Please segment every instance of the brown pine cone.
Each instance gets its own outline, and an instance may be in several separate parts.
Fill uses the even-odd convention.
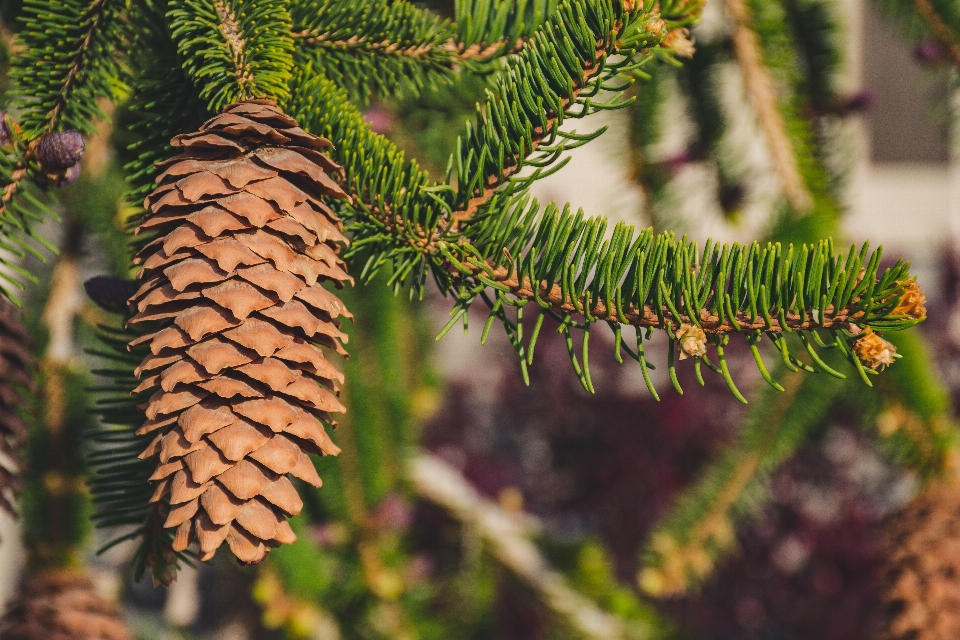
[[[82,135],[77,131],[71,130],[51,133],[43,136],[37,143],[35,147],[35,155],[43,170],[50,172],[59,172],[79,163],[85,151],[85,145]]]
[[[23,586],[19,595],[0,622],[0,640],[132,640],[133,636],[122,619],[117,607],[97,594],[89,577],[83,573],[71,570],[48,570],[30,577]]]
[[[224,541],[243,564],[260,562],[271,547],[296,540],[285,517],[299,513],[303,504],[286,473],[319,487],[321,482],[307,453],[338,454],[322,423],[335,425],[330,414],[345,411],[337,396],[344,376],[327,360],[319,344],[345,354],[338,316],[350,317],[340,300],[321,285],[330,280],[339,288],[351,280],[336,252],[347,242],[335,213],[320,200],[321,196],[347,197],[329,174],[341,175],[341,168],[318,150],[331,144],[304,131],[269,101],[251,100],[229,106],[194,133],[177,136],[170,143],[183,152],[162,163],[157,189],[145,200],[146,215],[137,232],[155,232],[158,237],[137,254],[144,284],[130,300],[137,312],[130,322],[153,323],[154,328],[130,345],[148,344],[151,352],[137,370],[140,392],[158,387],[145,407],[148,420],[137,433],[155,436],[140,458],[158,457],[152,501],[170,501],[165,527],[176,528],[173,546],[178,552],[198,540],[202,559],[210,559]]]
[[[26,402],[24,391],[32,386],[30,371],[32,356],[27,347],[27,335],[20,318],[20,311],[10,302],[2,298],[0,302],[0,510],[15,516],[14,497],[19,485],[17,475],[22,468],[20,450],[27,437],[27,425],[20,414]]]
[[[881,632],[878,637],[882,640],[955,640],[960,637],[960,482],[934,483],[916,497],[903,511],[891,518],[884,531],[884,563],[880,601]]]

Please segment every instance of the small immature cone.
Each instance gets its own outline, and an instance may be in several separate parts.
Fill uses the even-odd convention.
[[[85,145],[82,135],[76,131],[62,131],[44,135],[35,146],[35,155],[44,171],[53,172],[61,171],[77,164],[81,159],[85,150]]]
[[[960,483],[954,480],[931,485],[916,497],[908,506],[885,525],[883,538],[884,560],[879,612],[882,626],[877,640],[955,640],[960,637]]]
[[[92,581],[83,573],[72,570],[47,570],[30,577],[23,586],[19,595],[0,621],[0,640],[133,640],[133,635],[124,622],[117,607],[103,598],[95,591]]]
[[[27,347],[27,335],[21,321],[19,311],[6,299],[0,301],[0,510],[15,516],[14,496],[19,484],[17,475],[22,468],[20,450],[27,437],[27,425],[20,414],[26,402],[25,392],[32,384],[30,372],[32,357]]]
[[[706,348],[707,342],[705,332],[700,328],[689,324],[683,323],[676,332],[676,337],[680,347],[680,361],[690,357],[702,357],[706,356]]]
[[[927,314],[925,294],[916,281],[913,280],[905,283],[903,294],[891,315],[907,315],[914,318],[925,318]]]
[[[882,370],[893,363],[896,350],[895,345],[883,339],[870,328],[866,327],[854,343],[853,347],[856,354],[864,364],[875,370]]]
[[[330,174],[338,175],[342,169],[320,151],[331,143],[307,133],[269,101],[251,100],[229,106],[194,133],[177,136],[170,142],[183,153],[163,162],[157,188],[145,201],[146,214],[138,231],[157,235],[137,256],[144,284],[130,300],[136,312],[130,322],[148,324],[150,331],[130,345],[147,344],[151,350],[136,372],[141,381],[137,391],[155,390],[145,406],[147,420],[138,433],[154,437],[140,458],[157,458],[153,501],[170,501],[165,527],[175,529],[173,546],[178,552],[197,540],[201,559],[208,560],[225,541],[241,563],[258,563],[273,546],[296,540],[286,518],[300,512],[303,504],[287,474],[319,487],[321,482],[307,453],[336,454],[339,450],[327,436],[323,423],[334,425],[331,414],[345,411],[337,397],[344,376],[327,360],[319,344],[344,354],[338,316],[350,316],[338,298],[322,286],[327,280],[339,287],[350,280],[336,251],[347,242],[335,213],[319,198],[347,196]]]

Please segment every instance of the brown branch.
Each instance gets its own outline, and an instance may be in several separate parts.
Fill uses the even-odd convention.
[[[477,43],[467,46],[463,43],[459,43],[452,40],[448,42],[446,46],[451,47],[456,53],[459,60],[464,61],[478,60],[485,61],[496,55],[510,55],[519,53],[526,42],[526,38],[519,38],[514,41],[512,45],[506,40],[500,40],[489,43]]]
[[[417,59],[424,59],[437,52],[449,58],[448,65],[452,68],[458,63],[477,60],[484,61],[498,54],[515,54],[521,50],[526,40],[520,37],[512,43],[506,40],[500,40],[490,43],[477,43],[466,45],[451,38],[442,44],[428,43],[404,46],[386,39],[378,42],[365,37],[354,35],[346,39],[334,39],[331,33],[314,29],[305,29],[292,34],[294,38],[307,44],[345,50],[362,50],[379,55],[387,55]]]
[[[348,50],[356,50],[360,49],[380,55],[390,55],[398,57],[407,57],[415,59],[422,59],[436,51],[448,52],[446,48],[432,43],[412,45],[403,47],[396,43],[386,39],[379,42],[373,41],[367,38],[354,35],[347,39],[332,39],[330,32],[321,32],[316,29],[294,32],[293,37],[302,41],[306,44],[319,45],[328,48]]]
[[[812,207],[813,201],[801,175],[782,115],[778,108],[778,100],[772,78],[764,64],[756,33],[752,30],[750,10],[745,0],[725,0],[731,24],[731,36],[735,57],[741,70],[748,97],[756,112],[759,124],[767,140],[774,167],[790,205],[797,213],[806,213]]]
[[[466,274],[451,267],[450,271],[454,278],[475,278],[481,276],[509,289],[511,294],[521,299],[546,301],[555,312],[584,315],[584,310],[588,310],[591,317],[603,321],[621,323],[621,317],[614,303],[609,307],[602,301],[592,302],[585,297],[575,300],[557,284],[550,286],[545,282],[538,283],[536,295],[531,280],[526,275],[520,283],[515,270],[489,265],[483,268],[470,264],[463,264],[473,272]],[[719,317],[702,308],[698,320],[705,333],[714,334],[760,330],[773,333],[785,331],[777,317],[772,317],[769,326],[762,316],[754,319],[747,313],[741,311],[736,314],[736,327],[727,316],[721,323]],[[831,305],[826,308],[824,316],[819,322],[809,313],[785,313],[786,326],[787,330],[807,330],[839,327],[848,322],[857,322],[863,315],[863,311],[852,314],[848,308],[837,310]],[[626,323],[638,327],[664,328],[664,324],[674,328],[691,322],[690,316],[683,314],[676,316],[667,309],[662,310],[663,324],[655,308],[645,304],[642,309],[630,304],[621,310]]]
[[[916,8],[921,17],[927,24],[933,35],[945,49],[953,64],[960,67],[960,42],[958,42],[954,34],[937,12],[930,0],[913,0]]]

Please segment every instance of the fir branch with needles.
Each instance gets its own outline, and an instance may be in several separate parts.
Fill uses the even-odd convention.
[[[211,112],[219,111],[224,105],[250,98],[268,96],[280,101],[286,97],[293,64],[292,22],[285,3],[277,0],[188,0],[174,5],[169,14],[172,36],[177,43],[183,66],[195,86],[199,88],[199,97]]]
[[[44,250],[55,253],[55,248],[38,234],[37,226],[53,215],[43,196],[51,181],[44,168],[38,164],[32,148],[45,135],[66,128],[88,134],[94,131],[95,122],[106,117],[99,104],[103,100],[119,101],[127,92],[128,71],[125,56],[128,37],[124,17],[125,3],[112,0],[50,2],[46,0],[29,0],[23,5],[17,49],[11,65],[13,84],[12,105],[18,114],[18,123],[3,113],[4,140],[0,165],[0,247],[11,253],[0,260],[4,267],[0,293],[16,302],[15,289],[22,289],[25,281],[36,281],[19,263],[28,254],[44,260]]]
[[[21,54],[13,63],[13,73],[16,85],[17,105],[22,112],[19,124],[27,140],[33,140],[45,132],[71,128],[88,135],[94,131],[94,121],[106,117],[98,103],[102,99],[119,100],[127,91],[128,72],[124,54],[128,40],[124,13],[127,3],[117,0],[108,0],[51,2],[47,0],[28,0],[23,6],[23,27],[18,35]],[[57,46],[52,46],[51,37],[58,40]]]
[[[0,248],[7,253],[0,257],[0,263],[4,268],[0,270],[0,294],[19,305],[20,300],[16,292],[25,288],[25,283],[37,283],[37,277],[20,263],[29,255],[43,261],[47,253],[55,253],[57,249],[40,235],[39,228],[45,220],[53,216],[41,187],[37,184],[29,162],[26,158],[27,142],[20,137],[17,129],[9,118],[4,115],[5,126],[10,133],[10,145],[0,148],[0,184],[2,188],[0,199]]]
[[[558,0],[455,0],[455,17],[457,32],[457,48],[462,59],[487,61],[505,53],[518,53],[526,39],[532,36],[539,27],[554,14],[558,6]]]
[[[407,2],[377,3],[359,3],[344,0],[320,4],[306,3],[292,7],[293,33],[299,54],[309,61],[330,80],[345,88],[354,100],[361,104],[369,102],[374,87],[379,97],[416,96],[450,82],[455,74],[454,67],[459,58],[453,41],[454,33],[449,22],[430,12],[418,8]]]
[[[178,132],[197,128],[207,113],[195,87],[181,65],[181,60],[166,17],[167,5],[161,0],[142,0],[136,19],[131,22],[133,63],[139,72],[132,84],[131,98],[120,117],[130,121],[129,128],[137,134],[126,150],[125,168],[131,188],[125,200],[138,207],[153,188],[158,171],[155,164],[169,156],[169,142]],[[139,223],[140,215],[133,215],[128,225],[131,230]]]
[[[760,358],[757,343],[762,333],[771,337],[788,368],[814,370],[791,355],[784,333],[795,331],[818,369],[843,377],[817,355],[815,345],[839,348],[867,382],[867,371],[852,348],[859,325],[890,329],[907,328],[920,318],[890,315],[902,296],[909,278],[904,263],[879,275],[879,254],[853,248],[843,260],[828,242],[812,246],[706,247],[703,254],[686,242],[619,225],[610,240],[602,240],[606,222],[531,202],[524,192],[531,182],[563,165],[557,161],[564,150],[587,142],[599,134],[562,133],[557,126],[565,119],[624,104],[616,97],[601,103],[593,99],[599,88],[625,89],[630,82],[619,79],[646,60],[634,58],[636,49],[657,43],[663,24],[643,18],[617,24],[601,3],[563,3],[508,69],[467,131],[449,165],[446,185],[432,186],[415,165],[407,165],[385,140],[365,131],[358,116],[348,131],[337,130],[324,114],[345,111],[343,104],[294,107],[308,127],[343,142],[347,182],[360,197],[344,211],[354,234],[354,252],[368,251],[364,278],[392,260],[395,285],[412,275],[414,290],[421,288],[429,267],[442,290],[458,300],[447,332],[477,300],[489,304],[491,316],[502,322],[518,354],[525,377],[543,318],[542,312],[526,345],[523,336],[523,307],[530,302],[560,320],[575,371],[588,391],[593,386],[584,362],[591,324],[602,319],[614,329],[620,359],[623,324],[664,329],[672,337],[667,366],[673,374],[677,331],[688,324],[711,336],[720,365],[699,354],[693,356],[698,373],[702,364],[722,375],[736,396],[743,399],[729,373],[724,351],[730,333],[744,333],[766,379],[774,384]],[[583,330],[582,349],[573,350],[573,329]],[[637,351],[627,350],[647,370],[641,339]],[[530,176],[512,177],[525,164],[536,168]],[[335,101],[337,93],[311,91],[309,96],[324,95]],[[400,201],[383,200],[384,194],[403,194]],[[557,72],[556,60],[565,65],[566,77]],[[516,319],[507,316],[510,306],[517,308]],[[624,54],[611,63],[608,54]],[[826,343],[817,331],[831,334]]]
[[[913,327],[925,317],[922,295],[905,261],[881,271],[881,253],[864,244],[839,253],[832,242],[706,245],[596,218],[553,204],[542,206],[529,194],[530,185],[564,167],[566,152],[595,140],[604,130],[579,132],[568,126],[597,112],[627,107],[633,82],[651,65],[677,61],[667,38],[697,20],[704,5],[698,0],[631,3],[606,0],[461,0],[453,23],[406,3],[282,2],[278,0],[139,0],[128,15],[137,70],[128,115],[135,138],[127,168],[137,201],[146,194],[156,225],[130,244],[146,251],[139,305],[169,305],[155,320],[186,341],[171,316],[198,305],[200,281],[185,277],[175,285],[168,275],[188,260],[219,283],[242,275],[226,254],[200,259],[196,251],[227,252],[215,225],[198,226],[188,219],[208,204],[241,243],[267,233],[289,251],[250,258],[248,266],[274,269],[270,279],[244,281],[250,296],[270,300],[236,322],[269,308],[278,313],[292,299],[275,287],[300,257],[339,271],[337,283],[349,282],[348,265],[365,281],[387,271],[389,286],[422,296],[428,279],[454,301],[449,330],[478,302],[489,307],[482,340],[497,322],[503,325],[526,377],[546,317],[556,320],[574,370],[586,390],[593,391],[589,362],[590,332],[600,323],[613,331],[615,360],[635,359],[654,397],[645,345],[654,328],[667,333],[667,370],[678,391],[677,361],[690,359],[700,384],[704,367],[720,375],[738,399],[746,401],[733,380],[726,352],[734,334],[742,334],[765,381],[781,390],[764,363],[759,346],[766,335],[785,369],[816,371],[844,379],[837,363],[844,358],[865,381],[894,361],[896,349],[879,334]],[[234,365],[193,370],[200,379],[176,378],[199,361],[189,353],[203,339],[250,359],[258,344],[222,328],[175,346],[158,344],[148,357],[142,346],[157,336],[115,326],[103,328],[103,423],[95,435],[97,476],[93,483],[102,525],[133,527],[122,535],[142,539],[137,568],[168,582],[176,564],[164,493],[150,494],[150,483],[187,477],[184,449],[161,476],[153,477],[139,428],[144,391],[128,397],[137,361],[151,360],[138,389],[160,388],[148,401],[156,404],[179,392],[188,395]],[[429,90],[467,65],[492,60],[494,79],[450,157],[444,177],[434,180],[387,139],[372,132],[360,109],[374,81],[385,96]],[[77,96],[99,95],[90,74],[59,65],[67,95],[29,129],[65,125],[91,112]],[[253,332],[274,330],[311,354],[335,338],[305,332],[302,316],[273,325],[258,316],[249,322]],[[275,228],[243,216],[250,211],[216,209],[213,188],[234,195],[250,186]],[[230,412],[243,392],[275,397],[289,392],[249,374],[240,392],[221,387],[217,407]],[[0,171],[8,186],[21,178],[28,137],[15,135]],[[198,481],[195,496],[178,503],[178,549],[187,548],[194,531],[189,509],[206,490]],[[257,447],[219,465],[245,466],[265,478]],[[296,447],[298,462],[309,459],[297,442],[264,421],[260,436]],[[255,495],[243,498],[282,521],[296,509],[267,505]],[[306,201],[314,216],[326,216],[320,232],[296,221]],[[295,378],[318,371],[320,360],[283,367]],[[92,16],[83,25],[97,24],[82,55],[97,53],[101,26]],[[178,203],[179,213],[161,210],[189,184],[193,197]],[[301,281],[317,296],[325,295],[319,271]],[[275,529],[256,544],[290,542],[287,530]],[[153,184],[172,145],[190,150],[164,163],[160,187]],[[168,424],[152,424],[166,436],[183,426],[172,413]],[[315,385],[334,399],[341,377]],[[240,540],[231,515],[216,530]],[[10,186],[10,207],[33,192]],[[291,194],[286,206],[273,202],[271,188]],[[183,363],[175,376],[165,376],[169,357]],[[333,141],[332,159],[316,150],[330,145],[304,131]],[[229,304],[216,311],[221,322],[233,323]],[[203,439],[210,462],[222,452]],[[168,244],[164,237],[175,227],[185,231]],[[349,242],[349,265],[336,252]],[[114,51],[111,58],[124,65],[126,51]],[[325,329],[337,335],[335,313]],[[766,46],[761,28],[754,48]],[[798,159],[801,180],[811,181]]]

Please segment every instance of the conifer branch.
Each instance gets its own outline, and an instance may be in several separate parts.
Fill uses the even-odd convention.
[[[426,59],[439,50],[444,51],[448,50],[446,46],[438,47],[430,43],[421,43],[404,45],[388,40],[376,42],[366,38],[354,35],[347,39],[335,39],[330,33],[321,33],[316,29],[299,31],[293,34],[294,39],[302,45],[310,45],[332,50],[336,50],[344,52],[361,52],[369,54],[392,56],[422,60]]]
[[[453,24],[404,0],[385,3],[358,3],[347,0],[332,0],[324,3],[304,2],[294,3],[291,9],[295,26],[293,36],[300,52],[337,84],[346,88],[355,101],[362,104],[370,101],[373,84],[381,97],[417,95],[451,81],[462,68],[489,70],[488,63],[500,57],[519,53],[525,41],[556,10],[557,0],[516,1],[462,0],[455,7],[457,19]]]
[[[787,312],[781,317],[769,316],[769,323],[762,314],[754,316],[747,311],[737,311],[734,316],[713,313],[707,308],[699,308],[699,314],[674,313],[669,306],[655,308],[648,304],[641,309],[630,303],[619,309],[614,301],[608,306],[603,300],[591,299],[585,294],[576,300],[558,284],[551,285],[546,280],[539,282],[536,292],[529,276],[524,276],[521,284],[517,270],[488,262],[480,266],[468,261],[459,263],[467,270],[458,270],[451,264],[454,277],[464,277],[495,283],[520,300],[541,302],[558,314],[572,313],[599,321],[627,324],[642,328],[679,329],[682,325],[696,323],[706,334],[747,333],[758,331],[775,333],[824,329],[836,329],[860,322],[868,315],[864,310],[854,311],[859,300],[854,300],[850,307],[835,310],[831,304],[826,307],[825,315],[818,321],[817,309],[800,313]],[[716,297],[716,289],[708,295]]]
[[[128,105],[134,124],[130,128],[138,133],[138,138],[128,147],[125,168],[132,188],[125,199],[139,209],[145,197],[155,187],[155,178],[159,171],[154,164],[169,156],[169,142],[176,134],[197,129],[206,113],[198,98],[198,91],[183,69],[166,17],[166,3],[155,0],[146,0],[131,25],[132,63],[139,71]],[[140,215],[135,215],[130,222],[133,228],[139,223]]]
[[[447,45],[455,37],[451,24],[433,13],[419,8],[404,0],[387,3],[359,3],[346,0],[333,0],[323,3],[298,3],[291,8],[294,30],[293,34],[299,55],[310,62],[338,85],[344,87],[358,104],[368,103],[374,90],[380,97],[416,95],[449,83],[455,77],[457,61],[456,52]]]
[[[292,22],[285,3],[280,0],[187,0],[181,3],[174,3],[168,14],[172,36],[177,44],[183,67],[199,91],[199,98],[206,101],[208,110],[215,112],[227,104],[254,97],[268,97],[282,101],[287,95],[293,62]]]
[[[53,108],[46,115],[48,129],[54,129],[59,118],[60,113],[68,102],[84,63],[87,59],[94,35],[100,28],[107,16],[106,8],[109,0],[100,0],[93,3],[89,9],[87,18],[90,22],[86,34],[75,55],[73,63],[63,81],[62,88],[55,100]]]
[[[235,15],[229,6],[222,0],[215,0],[214,5],[219,21],[218,26],[226,43],[235,68],[237,73],[237,82],[239,86],[238,99],[242,100],[253,97],[253,76],[251,68],[246,59],[246,44]]]
[[[22,44],[21,55],[12,63],[18,95],[17,102],[24,111],[20,124],[27,140],[33,140],[44,132],[67,128],[90,134],[94,131],[93,120],[106,117],[96,102],[101,99],[117,99],[125,93],[127,73],[123,57],[127,40],[124,18],[125,3],[115,0],[96,0],[86,3],[76,0],[53,3],[48,0],[29,0],[24,7],[24,27],[18,36]],[[49,46],[50,37],[64,38],[67,42],[57,47]]]
[[[581,328],[585,346],[593,323],[604,320],[615,330],[619,360],[622,342],[620,324],[666,329],[674,349],[686,345],[691,356],[722,375],[731,389],[743,401],[728,371],[724,354],[729,332],[745,332],[752,347],[763,332],[775,342],[789,369],[810,368],[791,355],[782,334],[799,329],[803,345],[820,369],[844,377],[816,356],[817,329],[829,331],[832,342],[868,381],[866,370],[883,365],[871,359],[865,369],[854,349],[861,326],[892,330],[911,326],[923,315],[892,314],[911,281],[903,263],[881,275],[876,271],[880,254],[853,249],[843,262],[828,242],[810,246],[705,247],[702,256],[692,244],[618,224],[611,239],[603,239],[606,223],[551,206],[543,210],[525,194],[530,183],[562,166],[561,152],[595,138],[599,134],[566,134],[558,128],[564,117],[578,117],[597,109],[622,106],[617,98],[601,104],[592,98],[600,88],[626,88],[617,78],[639,64],[634,58],[638,47],[655,46],[664,35],[663,21],[637,12],[622,21],[600,3],[563,2],[508,69],[451,157],[445,185],[432,185],[423,173],[365,127],[359,115],[346,117],[342,100],[330,96],[337,105],[297,107],[308,127],[342,144],[349,151],[340,157],[352,192],[360,197],[344,211],[354,233],[353,254],[366,253],[365,279],[392,261],[394,286],[411,277],[419,289],[429,268],[442,290],[458,299],[447,330],[481,299],[505,326],[526,377],[539,329],[527,340],[522,333],[523,305],[533,301],[539,327],[544,311],[561,321],[573,365],[586,389],[592,389],[588,368],[576,357],[571,331]],[[891,352],[875,336],[872,354],[885,362]],[[716,348],[719,367],[705,355],[709,333]],[[515,172],[526,163],[536,168],[530,176],[517,177]],[[630,355],[646,366],[641,341]],[[516,319],[506,314],[509,307],[517,307]]]
[[[1,217],[21,186],[22,182],[27,178],[27,169],[22,162],[18,161],[14,168],[10,174],[9,181],[4,185],[2,197],[0,197],[0,217]]]
[[[2,190],[0,197],[0,248],[8,252],[11,257],[0,257],[0,262],[4,267],[0,272],[0,294],[19,304],[13,288],[24,289],[23,281],[36,282],[36,277],[17,263],[28,255],[34,256],[41,261],[45,261],[45,254],[37,249],[36,245],[54,254],[57,249],[38,234],[37,229],[42,221],[52,214],[44,203],[31,171],[23,156],[23,141],[18,138],[18,133],[14,132],[12,137],[19,150],[0,149],[0,183]]]
[[[742,73],[748,97],[756,112],[759,124],[766,138],[774,167],[792,209],[799,214],[807,213],[813,205],[813,200],[804,183],[783,118],[779,110],[775,86],[763,61],[763,56],[755,33],[751,27],[750,10],[746,0],[724,0],[731,23],[731,37],[735,56]]]
[[[469,59],[489,60],[496,56],[519,52],[525,40],[533,35],[556,11],[560,3],[556,0],[455,0],[456,44],[462,58]]]
[[[143,413],[138,406],[148,400],[150,392],[130,393],[139,382],[133,372],[149,349],[141,347],[128,352],[126,344],[140,335],[128,329],[121,329],[116,321],[97,326],[97,334],[102,347],[87,351],[104,363],[91,372],[102,378],[95,390],[99,392],[98,412],[103,424],[87,435],[94,447],[88,458],[93,471],[88,481],[96,510],[93,519],[98,526],[117,532],[99,551],[101,553],[127,540],[136,540],[138,545],[133,562],[134,578],[139,581],[146,571],[150,573],[155,584],[169,585],[175,579],[179,562],[189,560],[189,555],[172,551],[172,531],[163,527],[170,507],[168,501],[150,502],[153,487],[148,480],[156,468],[152,461],[139,458],[149,437],[136,434],[143,422]],[[97,300],[111,300],[114,306],[106,310],[116,312],[124,307],[126,299],[135,289],[132,284],[106,276],[86,282],[87,291]]]
[[[38,236],[33,229],[51,213],[40,199],[37,187],[46,187],[50,178],[34,161],[31,144],[49,132],[66,128],[89,134],[95,130],[94,121],[107,117],[98,104],[102,99],[119,99],[126,91],[125,45],[127,38],[124,15],[125,3],[113,0],[51,2],[47,0],[28,0],[23,6],[23,27],[18,35],[19,46],[11,68],[16,93],[12,102],[21,112],[19,124],[14,124],[4,115],[4,157],[0,164],[0,238],[0,247],[10,250],[17,260],[29,253],[43,260],[43,254],[30,245],[31,240],[54,252],[55,248]],[[33,279],[29,273],[3,259],[4,266],[25,279]],[[23,285],[9,273],[4,273],[1,277],[20,289]],[[11,291],[0,285],[0,292],[12,298]],[[57,39],[57,46],[51,45],[51,39]]]

